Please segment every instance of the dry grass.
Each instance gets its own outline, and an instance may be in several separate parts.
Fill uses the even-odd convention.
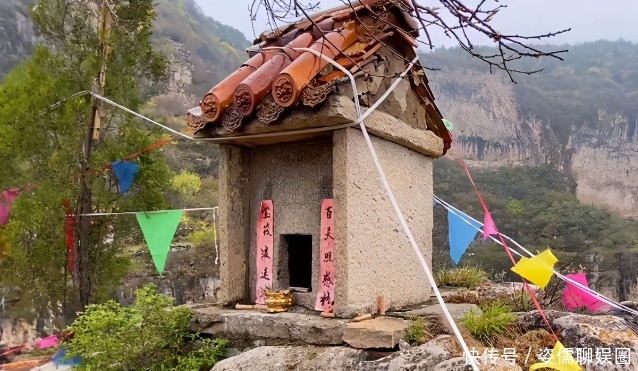
[[[459,287],[465,287],[470,289],[474,289],[481,283],[488,280],[489,276],[487,272],[477,267],[459,267],[441,270],[436,272],[436,281],[440,286]]]
[[[445,298],[445,303],[454,303],[458,304],[463,303],[475,304],[477,305],[481,304],[481,300],[479,299],[478,294],[474,291],[461,291],[450,295]]]

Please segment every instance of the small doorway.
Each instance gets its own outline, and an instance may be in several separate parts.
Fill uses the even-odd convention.
[[[281,262],[283,266],[288,268],[287,275],[283,273],[280,282],[283,284],[287,283],[289,287],[304,288],[312,292],[312,235],[283,235],[283,241],[285,245],[282,251],[285,256],[283,256]]]

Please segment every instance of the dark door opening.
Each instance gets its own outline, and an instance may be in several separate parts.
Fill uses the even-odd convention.
[[[292,287],[306,288],[310,291],[312,291],[311,285],[312,279],[312,235],[283,235],[286,242],[286,251],[288,255],[289,286]]]

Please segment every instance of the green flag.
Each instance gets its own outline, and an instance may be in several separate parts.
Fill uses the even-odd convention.
[[[137,218],[150,251],[155,265],[159,273],[163,273],[167,257],[170,250],[170,245],[172,241],[182,217],[184,211],[178,210],[171,211],[151,212],[141,212],[136,214]]]

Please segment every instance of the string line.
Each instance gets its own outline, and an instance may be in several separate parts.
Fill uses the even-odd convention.
[[[562,274],[556,269],[552,268],[553,273],[560,279],[566,283],[569,283],[594,296],[601,301],[620,310],[636,315],[638,315],[638,311],[637,311],[609,298],[598,292]],[[435,195],[434,199],[450,212],[457,216],[464,222],[483,234],[483,230],[470,222],[470,220],[478,224],[483,225],[483,223],[464,213],[439,197]],[[510,237],[504,234],[500,234],[506,239],[507,239],[521,249],[530,257],[535,256],[531,252]],[[521,253],[507,246],[507,249],[519,257],[524,257]],[[489,236],[490,239],[502,246],[502,242],[493,236]]]
[[[141,213],[152,214],[156,214],[169,212],[174,211],[193,212],[198,211],[217,210],[219,207],[211,207],[207,208],[188,208],[182,209],[160,210],[147,211],[127,212],[120,212],[98,213],[76,214],[72,214],[76,216],[91,217],[111,216],[122,215],[136,215]]]

